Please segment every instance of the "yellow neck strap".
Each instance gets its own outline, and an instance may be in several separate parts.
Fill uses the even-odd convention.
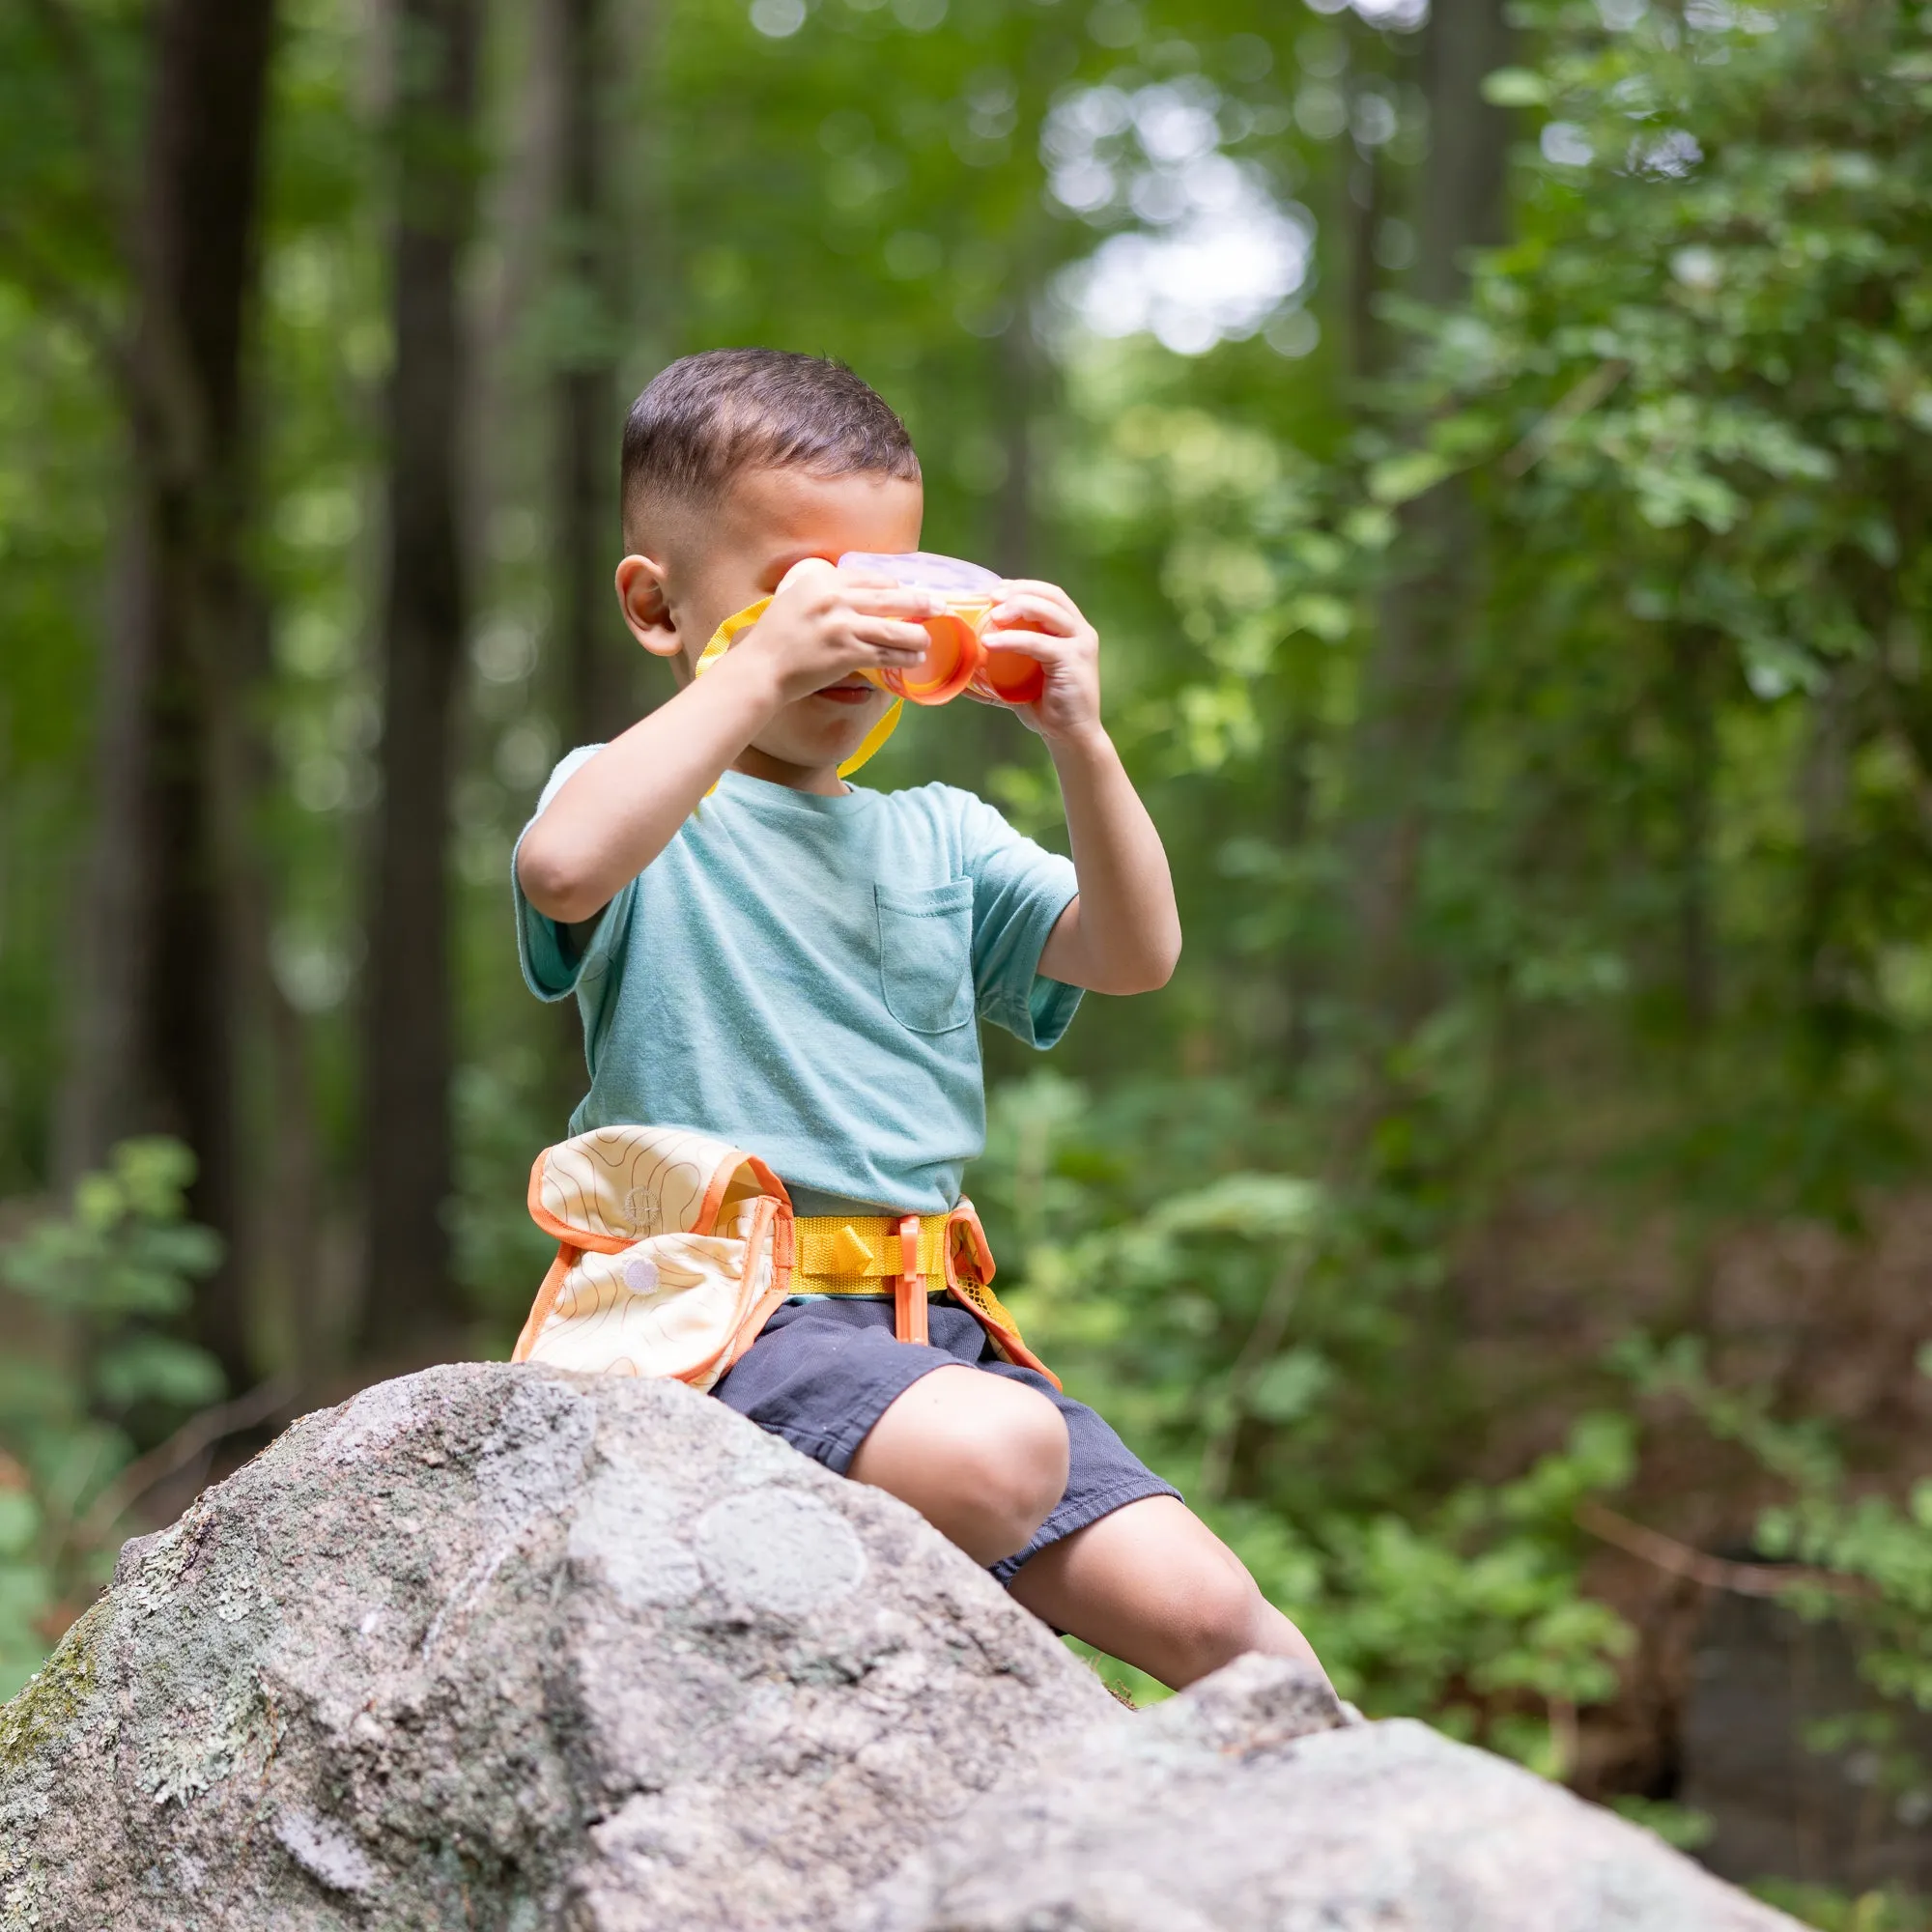
[[[697,661],[696,673],[701,675],[724,655],[745,632],[749,631],[763,614],[772,600],[767,597],[725,618],[714,633]],[[838,775],[842,779],[848,778],[866,764],[893,735],[903,710],[903,699],[895,699],[874,725],[854,753],[838,766]]]

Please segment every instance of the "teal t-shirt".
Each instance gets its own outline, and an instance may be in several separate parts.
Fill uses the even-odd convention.
[[[1072,864],[1021,836],[977,796],[940,783],[888,794],[854,787],[840,797],[812,796],[729,771],[662,853],[611,899],[580,957],[565,931],[516,894],[520,956],[527,983],[543,999],[579,998],[591,1088],[571,1118],[571,1133],[620,1123],[681,1125],[709,1132],[764,1158],[809,1213],[854,1202],[905,1212],[943,1212],[958,1199],[963,1169],[984,1147],[984,1095],[978,1018],[988,1019],[1040,1049],[1056,1043],[1071,1020],[1081,993],[1037,973],[1043,943],[1077,890]],[[545,786],[538,816],[563,782],[599,746],[571,752]]]

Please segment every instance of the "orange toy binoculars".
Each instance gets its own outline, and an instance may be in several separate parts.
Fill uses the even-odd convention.
[[[932,642],[923,661],[910,669],[867,669],[861,674],[888,692],[921,705],[940,705],[966,692],[986,699],[1012,704],[1035,703],[1044,692],[1045,676],[1041,663],[1021,652],[986,648],[980,635],[991,608],[998,600],[1003,581],[991,571],[963,560],[927,553],[891,554],[849,553],[838,557],[838,565],[889,577],[903,586],[929,591],[945,601],[946,611],[923,621]]]

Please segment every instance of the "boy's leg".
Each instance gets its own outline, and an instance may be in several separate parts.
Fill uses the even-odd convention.
[[[896,1494],[994,1574],[1036,1614],[1179,1688],[1250,1650],[1316,1662],[1312,1651],[1291,1623],[1265,1603],[1237,1558],[1129,1453],[1100,1418],[1028,1372],[982,1360],[979,1324],[963,1311],[932,1309],[933,1348],[895,1342],[890,1310],[867,1303],[813,1304],[780,1309],[765,1334],[718,1385],[719,1398],[829,1467]],[[1044,1527],[1053,1538],[1023,1562],[1009,1565]]]
[[[1022,1550],[1060,1500],[1068,1481],[1068,1428],[1052,1401],[1022,1383],[972,1367],[948,1365],[924,1374],[886,1407],[854,1453],[846,1472],[854,1479],[884,1489],[908,1503],[958,1547],[985,1566]]]
[[[1321,1669],[1314,1650],[1292,1622],[1266,1602],[1237,1556],[1174,1496],[1155,1495],[1127,1504],[1041,1550],[1020,1567],[1009,1586],[1012,1596],[1044,1620],[1178,1690],[1249,1651],[1293,1659]]]

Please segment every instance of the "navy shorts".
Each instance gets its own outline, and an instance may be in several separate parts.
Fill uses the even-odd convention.
[[[1022,1382],[1051,1399],[1066,1422],[1070,1447],[1068,1482],[1061,1500],[1025,1548],[990,1567],[1004,1584],[1035,1554],[1128,1503],[1150,1496],[1180,1493],[1147,1468],[1094,1410],[1062,1393],[1038,1373],[1001,1361],[977,1320],[963,1308],[932,1301],[928,1309],[929,1345],[900,1343],[894,1336],[894,1311],[890,1300],[842,1297],[787,1301],[775,1312],[750,1350],[717,1384],[714,1393],[730,1406],[835,1472],[844,1474],[864,1438],[891,1403],[923,1376],[940,1367],[964,1363]]]

